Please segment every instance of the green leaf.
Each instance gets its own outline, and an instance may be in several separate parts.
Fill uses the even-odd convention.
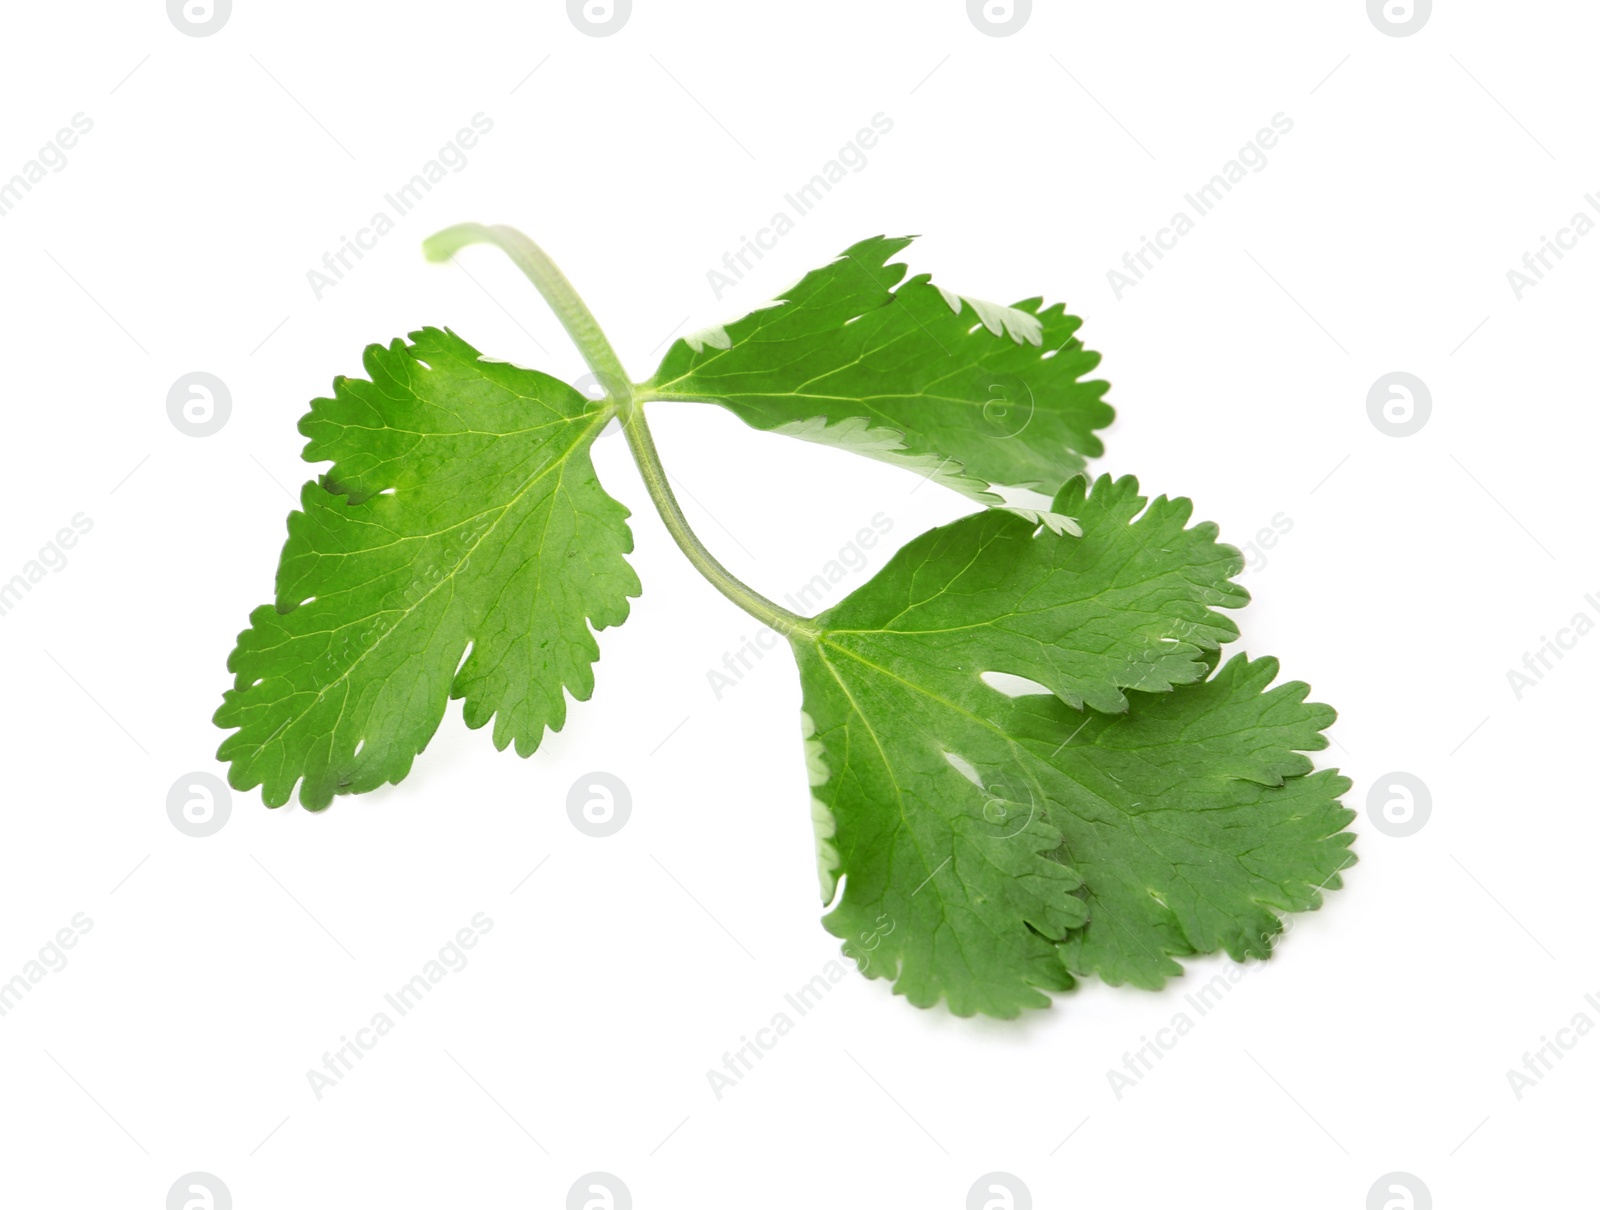
[[[1057,488],[1103,450],[1095,431],[1109,424],[1114,411],[1101,400],[1108,383],[1082,380],[1101,360],[1075,337],[1082,321],[1036,298],[1007,307],[957,296],[920,275],[902,282],[907,266],[889,262],[911,239],[875,237],[856,244],[831,263],[809,274],[777,300],[735,322],[675,342],[646,389],[646,397],[719,402],[754,427],[838,446],[916,469],[988,504],[1000,501],[988,488]]]
[[[1305,752],[1323,750],[1335,710],[1306,700],[1310,687],[1299,681],[1270,687],[1280,670],[1276,659],[1234,655],[1210,680],[1162,695],[1137,694],[1127,715],[1083,714],[1045,696],[1017,699],[1005,723],[1044,774],[1050,818],[1063,830],[1064,855],[1083,871],[1090,922],[1061,948],[1068,970],[1154,990],[1183,970],[1172,958],[1225,951],[1233,959],[1266,958],[1283,927],[1279,913],[1315,910],[1324,891],[1342,886],[1339,871],[1355,863],[1346,829],[1356,814],[1338,803],[1352,783],[1334,770],[1315,771]]]
[[[566,718],[564,691],[581,701],[590,697],[598,649],[591,630],[622,623],[640,583],[623,556],[633,548],[625,509],[599,487],[587,450],[612,411],[545,374],[486,359],[451,332],[425,328],[405,342],[370,346],[363,359],[370,381],[338,378],[333,399],[317,399],[301,422],[306,461],[335,463],[319,482],[304,485],[278,569],[275,605],[255,609],[228,662],[236,681],[214,718],[219,727],[238,729],[218,750],[238,790],[261,785],[268,806],[287,803],[298,780],[303,805],[323,809],[336,793],[363,792],[404,777],[435,731],[450,698],[464,698],[465,721],[474,728],[494,720],[493,742],[526,756]]]
[[[862,967],[923,1007],[944,998],[955,1013],[1011,1017],[1086,973],[1152,987],[1179,969],[1170,956],[1226,950],[1237,957],[1266,954],[1280,911],[1306,908],[1348,858],[1340,831],[1351,815],[1334,801],[1349,784],[1332,774],[1304,778],[1333,711],[1303,704],[1304,685],[1265,690],[1277,664],[1236,660],[1204,684],[1217,647],[1237,633],[1214,608],[1241,606],[1247,595],[1228,580],[1242,564],[1209,523],[1187,528],[1188,501],[1143,501],[1133,480],[1100,479],[1090,493],[1082,479],[1066,485],[1052,507],[1082,519],[1083,537],[1063,536],[1003,512],[980,513],[924,535],[904,547],[871,582],[816,620],[816,639],[797,638],[824,900],[845,885],[825,923]],[[1025,678],[1051,692],[1014,698],[989,683],[990,672]]]
[[[1086,478],[1075,477],[1056,495],[1051,511],[1081,520],[1082,540],[1050,532],[1001,509],[978,513],[924,534],[905,545],[879,574],[818,620],[858,657],[882,661],[913,655],[923,666],[964,681],[972,668],[1037,680],[1067,702],[1113,712],[1127,709],[1126,688],[1159,691],[1206,676],[1205,653],[1239,637],[1235,623],[1215,610],[1243,607],[1249,593],[1230,579],[1244,567],[1239,550],[1217,541],[1217,527],[1209,522],[1185,528],[1193,512],[1189,500],[1144,499],[1136,479],[1101,477],[1091,492]]]
[[[678,341],[649,385],[630,384],[596,319],[544,251],[512,228],[460,223],[426,242],[433,260],[480,242],[500,246],[536,285],[607,390],[599,403],[543,374],[486,359],[451,333],[430,329],[365,353],[370,381],[340,380],[301,422],[308,461],[332,463],[291,516],[273,604],[256,609],[228,664],[236,679],[216,714],[232,784],[282,806],[296,790],[309,809],[405,777],[453,697],[464,699],[464,719],[525,756],[593,690],[594,630],[622,623],[637,592],[626,511],[597,484],[588,449],[605,422],[619,416],[646,488],[671,535],[707,582],[792,643],[802,676],[804,735],[826,924],[864,971],[921,1005],[1011,1018],[1088,975],[1158,989],[1190,954],[1268,957],[1287,912],[1315,909],[1351,863],[1347,779],[1310,764],[1334,715],[1299,683],[1276,685],[1277,661],[1219,656],[1239,632],[1223,611],[1246,604],[1240,554],[1182,500],[1144,499],[1135,480],[1081,477],[1112,414],[1074,318],[1036,298],[1008,308],[955,295],[891,262],[908,239],[867,239],[746,318]],[[651,399],[716,401],[755,426],[910,466],[995,507],[918,537],[847,600],[814,619],[801,618],[735,579],[692,533],[674,497],[641,408]],[[1035,506],[1021,491],[1066,484]]]

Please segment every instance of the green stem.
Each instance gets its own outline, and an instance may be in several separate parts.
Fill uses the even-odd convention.
[[[447,261],[463,247],[484,242],[499,247],[530,279],[548,303],[607,392],[619,405],[630,395],[627,373],[591,311],[559,268],[534,241],[510,226],[465,223],[440,231],[423,242],[424,257],[433,262]]]
[[[668,531],[695,567],[723,594],[747,612],[775,630],[787,636],[815,638],[817,631],[810,621],[776,604],[736,578],[704,547],[690,527],[674,495],[644,416],[643,404],[630,400],[622,418],[624,434],[647,489]]]
[[[649,494],[667,530],[694,567],[721,593],[754,617],[786,636],[815,637],[817,632],[809,620],[776,604],[736,578],[711,554],[690,527],[673,492],[644,415],[643,402],[596,319],[566,277],[542,249],[524,234],[508,226],[468,223],[445,229],[423,242],[424,254],[430,261],[443,262],[468,245],[486,243],[500,247],[530,279],[553,310],[606,392],[608,402],[616,408],[628,445]]]

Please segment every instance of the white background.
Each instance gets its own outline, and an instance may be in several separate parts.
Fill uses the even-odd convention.
[[[1518,701],[1505,675],[1600,592],[1593,550],[1594,305],[1600,238],[1585,239],[1518,301],[1505,275],[1600,189],[1591,118],[1598,15],[1588,4],[1444,2],[1415,36],[1386,37],[1358,1],[1203,4],[1042,3],[1014,36],[979,33],[959,0],[637,3],[614,37],[581,34],[559,2],[238,3],[218,34],[182,36],[157,0],[7,6],[0,180],[82,111],[95,127],[0,223],[5,401],[0,580],[17,573],[78,512],[94,527],[0,624],[7,792],[0,852],[0,981],[18,973],[80,911],[94,927],[0,1022],[1,1203],[159,1208],[180,1173],[213,1172],[245,1207],[561,1206],[580,1173],[616,1173],[639,1206],[962,1206],[980,1173],[1011,1172],[1045,1205],[1361,1208],[1381,1174],[1413,1173],[1441,1208],[1590,1204],[1600,1036],[1587,1035],[1519,1101],[1505,1073],[1593,1004],[1594,692],[1600,637],[1587,637]],[[214,763],[225,658],[250,609],[266,600],[301,464],[295,421],[369,343],[445,323],[489,353],[575,379],[584,367],[532,290],[491,248],[429,266],[417,246],[434,229],[471,219],[520,225],[560,261],[641,378],[672,334],[737,315],[867,234],[923,233],[904,259],[962,292],[1003,301],[1042,293],[1082,315],[1119,413],[1101,468],[1189,497],[1241,547],[1282,512],[1293,528],[1246,576],[1245,642],[1341,711],[1325,762],[1351,775],[1360,861],[1330,898],[1120,1099],[1106,1077],[1229,962],[1200,960],[1163,994],[1091,984],[1015,1024],[923,1012],[852,974],[720,1102],[705,1075],[838,953],[819,918],[793,664],[778,651],[718,701],[706,677],[753,629],[671,547],[616,437],[598,446],[603,483],[632,509],[643,594],[624,628],[602,633],[597,691],[529,761],[499,753],[453,709],[408,781],[314,815],[237,793],[222,831],[194,840],[168,822],[168,788]],[[794,591],[882,511],[894,546],[970,505],[907,472],[749,430],[718,408],[656,404],[654,426],[693,523],[734,572],[773,596]],[[320,302],[305,276],[479,111],[493,133]],[[716,299],[706,275],[880,111],[894,130],[737,288]],[[495,923],[459,969],[319,1101],[305,1076],[480,911]],[[1106,275],[1280,111],[1293,133],[1121,301]],[[567,788],[596,769],[624,779],[633,815],[616,836],[592,840],[567,820]],[[167,388],[193,369],[220,375],[233,394],[227,426],[198,440],[168,422]],[[1416,436],[1391,438],[1367,418],[1368,386],[1399,369],[1431,387],[1433,415]],[[1391,771],[1411,772],[1431,790],[1432,818],[1407,839],[1372,826],[1366,796]]]

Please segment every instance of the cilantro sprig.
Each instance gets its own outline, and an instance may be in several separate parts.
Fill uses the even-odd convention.
[[[1310,764],[1334,715],[1297,682],[1277,684],[1277,661],[1219,654],[1239,633],[1224,612],[1247,603],[1240,555],[1182,499],[1146,499],[1135,479],[1086,476],[1112,415],[1073,316],[1036,298],[1008,307],[960,296],[890,261],[910,240],[874,238],[855,245],[750,316],[675,342],[649,382],[634,384],[582,299],[538,246],[511,228],[463,224],[428,239],[425,254],[443,261],[473,242],[498,245],[523,269],[563,323],[605,391],[598,401],[547,375],[486,358],[452,331],[429,328],[365,352],[366,379],[340,378],[301,421],[306,461],[332,464],[303,490],[278,567],[275,601],[254,611],[228,662],[235,681],[216,714],[231,784],[280,807],[296,793],[309,810],[404,778],[456,697],[468,722],[525,757],[593,690],[598,630],[624,623],[638,584],[626,511],[597,481],[589,448],[614,417],[669,534],[711,585],[790,641],[804,692],[802,727],[826,925],[868,977],[886,978],[915,1004],[1009,1018],[1088,976],[1157,989],[1193,954],[1268,957],[1284,913],[1314,909],[1352,861],[1346,779]],[[719,403],[755,427],[914,467],[984,505],[981,511],[912,539],[869,583],[817,617],[800,617],[738,580],[697,539],[676,501],[644,415],[651,400]]]

